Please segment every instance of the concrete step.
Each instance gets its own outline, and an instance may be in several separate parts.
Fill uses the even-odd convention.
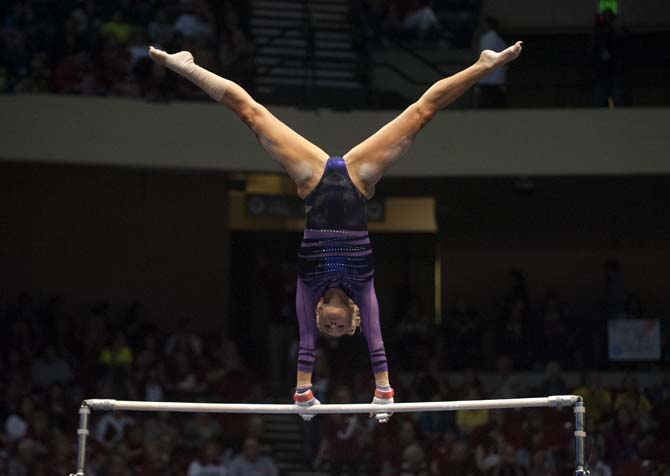
[[[276,440],[290,441],[294,441],[302,442],[303,439],[301,434],[295,433],[276,432],[264,431],[264,437],[271,441]]]
[[[265,77],[256,77],[257,84],[262,85],[285,86],[290,86],[303,87],[312,84],[307,78],[294,78],[272,77],[269,76]],[[358,82],[354,81],[339,80],[317,79],[313,85],[317,87],[339,89],[356,90],[360,90],[361,86]]]
[[[280,47],[307,47],[307,41],[305,38],[294,36],[282,36],[280,37],[266,38],[268,39],[257,38],[256,45],[259,47],[271,46]],[[340,50],[351,51],[352,47],[351,40],[326,40],[316,39],[314,46],[316,50]]]
[[[304,1],[270,0],[254,0],[251,3],[253,9],[269,9],[300,10],[304,9]],[[346,13],[348,10],[348,6],[346,2],[336,2],[328,1],[324,2],[316,1],[311,1],[310,6],[313,10],[333,12],[342,12]]]
[[[313,72],[317,78],[330,79],[355,79],[355,71],[351,70],[342,70],[338,71],[334,70],[323,70],[315,69]],[[284,76],[307,77],[311,72],[308,68],[303,68],[275,67],[268,72],[268,76],[276,75],[277,76]]]
[[[308,54],[306,47],[297,47],[293,48],[276,46],[274,45],[269,45],[265,46],[259,46],[256,54],[260,56],[268,55],[270,56],[299,57],[304,58]],[[345,50],[327,50],[321,49],[315,52],[315,56],[320,60],[329,59],[344,59],[355,60],[356,56],[354,52]]]

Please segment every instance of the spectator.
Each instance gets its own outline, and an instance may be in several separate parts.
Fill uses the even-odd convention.
[[[451,452],[447,461],[443,464],[431,464],[431,474],[434,476],[477,476],[478,474],[472,454],[469,450],[466,443],[462,441],[456,441],[453,445]]]
[[[190,476],[227,476],[228,472],[223,464],[219,459],[219,449],[215,441],[211,440],[205,443],[199,456],[189,464],[187,475]]]
[[[466,437],[474,430],[488,423],[489,419],[489,409],[479,409],[477,410],[460,410],[456,411],[456,424],[460,433]],[[479,400],[483,397],[480,389],[476,386],[471,386],[469,395],[465,398],[469,400]]]
[[[8,476],[31,476],[34,474],[40,474],[43,469],[40,464],[40,456],[45,456],[38,453],[36,443],[30,439],[23,439],[17,443],[16,457],[10,460],[8,468]]]
[[[620,408],[625,407],[632,411],[638,412],[648,413],[652,411],[652,406],[644,391],[640,389],[635,376],[631,373],[628,373],[624,376],[623,381],[622,390],[617,394],[614,404],[614,409],[617,410]]]
[[[505,354],[499,356],[496,362],[496,375],[493,381],[492,390],[490,393],[491,398],[518,398],[526,395],[526,390],[523,384],[513,373],[513,363],[511,358]]]
[[[123,441],[125,434],[126,428],[135,422],[133,418],[127,416],[121,411],[113,412],[105,413],[98,421],[93,432],[93,437],[99,444],[108,449],[113,448],[118,444]]]
[[[609,465],[604,462],[602,456],[602,452],[597,445],[593,445],[590,459],[591,461],[591,476],[612,476],[612,471]]]
[[[541,383],[541,396],[558,395],[565,395],[567,392],[567,386],[564,379],[561,374],[561,365],[556,361],[549,361],[546,366],[544,378]]]
[[[615,421],[611,429],[605,434],[605,454],[608,462],[617,463],[621,463],[630,462],[638,457],[637,449],[641,434],[639,426],[631,417],[629,409],[622,407],[617,410]]]
[[[402,459],[402,467],[401,476],[428,476],[428,467],[424,450],[417,444],[409,446],[403,450]]]
[[[34,361],[31,368],[31,373],[33,385],[40,388],[46,388],[53,384],[59,384],[63,385],[67,384],[72,380],[73,374],[70,366],[65,359],[58,355],[56,348],[52,345],[48,345],[44,351],[44,356]]]
[[[548,452],[539,448],[533,454],[528,473],[533,476],[559,476],[555,466],[548,456]]]
[[[206,413],[196,413],[186,421],[183,429],[187,447],[194,449],[202,448],[210,442],[216,441],[221,438],[223,431],[221,426],[217,419]]]
[[[202,11],[197,11],[186,8],[178,17],[175,22],[174,27],[175,32],[187,38],[194,37],[203,37],[209,39],[213,37],[213,29],[207,14]]]
[[[591,371],[585,376],[583,385],[574,390],[573,394],[583,397],[586,408],[588,408],[589,414],[595,421],[599,421],[608,415],[612,408],[612,401],[611,392],[602,386],[600,380],[600,374],[596,371]]]
[[[528,472],[525,467],[521,466],[517,461],[515,449],[510,445],[504,445],[503,448],[501,457],[497,465],[489,469],[485,476],[527,476]]]
[[[404,30],[411,36],[422,40],[435,35],[439,29],[439,21],[431,6],[430,0],[417,0],[412,2],[411,9],[405,16],[403,23]]]
[[[625,69],[625,52],[627,40],[627,34],[618,27],[616,14],[609,8],[597,15],[594,24],[591,52],[594,74],[594,92],[593,105],[597,107],[615,107],[622,106],[624,102],[624,85],[623,76]]]
[[[156,14],[154,18],[148,26],[148,35],[152,45],[158,48],[163,49],[170,45],[175,33],[173,23],[169,21],[169,17],[165,8],[161,8]]]
[[[507,78],[507,66],[498,69],[486,76],[480,81],[476,92],[478,96],[478,108],[502,108],[506,106],[506,102],[507,90],[506,86]],[[500,34],[498,20],[492,16],[485,19],[486,26],[486,30],[480,38],[478,50],[480,54],[485,50],[501,51],[509,46]]]
[[[341,474],[345,466],[352,475],[358,473],[362,448],[363,428],[360,423],[357,415],[331,414],[325,424],[324,436],[316,461],[317,467],[323,459],[330,463],[331,474],[335,476]],[[352,402],[351,390],[347,386],[342,386],[336,392],[333,398],[333,403],[340,404],[348,404]]]
[[[4,425],[4,431],[9,442],[14,442],[21,439],[27,435],[29,427],[29,421],[31,420],[34,413],[34,404],[32,398],[29,396],[25,396],[21,399],[18,411],[14,413],[9,414],[6,419]]]
[[[247,437],[244,442],[243,453],[237,456],[232,462],[230,466],[230,476],[278,476],[278,471],[273,460],[269,457],[260,455],[260,448],[258,440],[252,437]]]
[[[131,34],[131,25],[125,20],[123,11],[119,10],[114,13],[109,21],[102,24],[100,31],[103,36],[114,38],[119,43],[127,43]]]

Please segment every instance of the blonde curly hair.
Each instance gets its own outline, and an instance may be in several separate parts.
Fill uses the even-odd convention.
[[[347,297],[346,299],[346,303],[351,312],[351,317],[350,326],[345,333],[348,335],[354,335],[360,328],[360,310],[358,306],[351,298]],[[322,323],[321,319],[322,311],[323,306],[325,305],[323,295],[318,302],[316,308],[316,317],[317,327],[320,332],[324,333],[322,329]]]

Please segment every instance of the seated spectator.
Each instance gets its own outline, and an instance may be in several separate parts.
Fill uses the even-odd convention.
[[[183,12],[179,15],[174,24],[174,28],[175,32],[185,37],[193,37],[198,36],[208,38],[212,38],[213,34],[213,29],[209,19],[204,12],[192,10],[188,8],[184,8]]]
[[[403,476],[428,476],[428,467],[425,453],[421,446],[417,444],[413,444],[404,449],[402,455],[402,469],[400,475]]]
[[[230,476],[278,476],[278,471],[274,462],[271,457],[263,456],[260,455],[260,448],[258,440],[252,437],[247,437],[244,442],[243,453],[234,458],[230,466]]]
[[[567,386],[561,374],[561,369],[560,364],[556,361],[551,361],[546,364],[545,375],[540,386],[540,391],[542,396],[563,395],[567,394]]]
[[[501,456],[497,464],[489,469],[484,476],[528,476],[528,472],[525,467],[522,466],[518,463],[515,449],[510,445],[504,445]]]
[[[625,406],[617,409],[616,418],[612,427],[605,435],[605,454],[607,462],[618,463],[623,463],[631,461],[637,458],[638,452],[638,445],[641,435],[639,425],[631,417],[629,410]]]
[[[489,409],[478,409],[476,410],[460,410],[456,411],[456,425],[461,435],[466,437],[475,429],[483,426],[487,424],[489,420]],[[470,392],[466,397],[467,400],[479,400],[483,398],[481,391],[478,387],[474,386],[470,388]]]
[[[145,447],[145,458],[137,468],[137,476],[155,476],[172,475],[173,473],[170,467],[170,453],[166,451],[157,444],[152,442],[148,442]]]
[[[217,443],[213,440],[209,440],[204,444],[198,457],[189,464],[187,475],[190,476],[227,476],[228,472],[222,461],[220,461],[219,456],[220,452]]]
[[[475,461],[476,467],[480,474],[489,475],[500,465],[500,454],[504,445],[506,445],[501,432],[498,428],[492,425],[484,426],[484,432],[475,447]]]
[[[447,460],[443,462],[433,459],[431,466],[431,474],[434,476],[479,476],[472,453],[468,448],[466,443],[462,441],[456,441],[453,445],[451,451]]]
[[[490,398],[517,398],[526,396],[527,391],[521,380],[513,374],[513,363],[511,358],[507,355],[503,355],[499,356],[496,362],[496,374],[493,380],[492,387],[493,390],[490,393]]]
[[[58,355],[56,349],[53,345],[48,345],[44,351],[44,356],[35,360],[31,367],[31,373],[33,385],[40,388],[47,388],[53,384],[60,384],[64,385],[70,383],[73,377],[72,369],[65,359]]]
[[[125,434],[126,428],[130,425],[134,423],[134,419],[126,415],[121,411],[107,412],[98,420],[93,432],[93,437],[99,444],[108,449],[113,448],[118,444],[123,441]]]
[[[35,474],[40,474],[44,471],[40,463],[40,456],[44,457],[38,451],[36,442],[30,439],[22,439],[17,444],[15,457],[9,460],[8,469],[8,476],[27,476]]]
[[[21,398],[18,411],[9,414],[5,420],[3,429],[7,439],[10,442],[14,442],[22,439],[27,435],[29,427],[29,423],[35,411],[33,401],[30,396],[25,396]]]
[[[121,332],[117,332],[114,337],[111,343],[107,345],[100,351],[99,360],[102,381],[113,397],[118,398],[126,397],[130,393],[128,385],[131,381],[131,367],[133,360],[133,353],[126,341],[125,335]]]
[[[148,26],[148,33],[151,44],[155,47],[161,49],[165,49],[169,45],[173,38],[175,33],[173,23],[170,22],[168,14],[165,8],[161,8],[156,14],[154,18]]]
[[[588,410],[589,414],[595,421],[599,421],[608,415],[612,408],[612,401],[611,392],[603,387],[600,382],[600,374],[596,371],[590,371],[584,379],[584,383],[579,387],[573,390],[572,394],[580,396],[584,399],[585,405]]]
[[[602,457],[602,451],[598,445],[592,445],[590,460],[590,468],[592,476],[612,476],[612,470],[609,465],[605,463]]]
[[[622,390],[617,393],[614,403],[614,409],[617,410],[623,407],[627,407],[629,410],[642,412],[643,413],[648,413],[652,411],[652,405],[642,389],[638,385],[636,376],[632,373],[628,373],[624,376],[623,381]]]
[[[216,441],[222,436],[223,430],[220,424],[213,414],[201,413],[196,413],[187,420],[183,428],[183,432],[187,448],[194,449],[203,448],[207,442]]]
[[[558,472],[555,464],[551,460],[546,450],[538,449],[533,453],[529,468],[529,474],[533,476],[557,476]]]
[[[111,453],[107,459],[103,467],[104,468],[101,476],[127,476],[132,473],[128,464],[122,456],[115,453]]]
[[[454,412],[420,412],[415,417],[418,423],[418,426],[421,433],[427,440],[431,441],[437,439],[450,430],[454,428],[455,424]],[[430,400],[435,402],[444,401],[445,399],[444,395],[438,392],[434,394]],[[421,401],[426,401],[422,399]]]
[[[421,40],[428,38],[431,34],[435,34],[439,30],[440,26],[437,16],[431,6],[430,0],[416,0],[413,4],[411,10],[406,15],[403,21],[403,26],[406,32]]]
[[[120,9],[114,13],[109,21],[102,24],[100,30],[102,35],[114,38],[118,43],[127,43],[131,33],[131,25],[124,19],[124,14]]]
[[[325,426],[323,440],[316,459],[316,466],[320,465],[321,461],[329,461],[332,475],[340,474],[345,466],[353,473],[358,472],[363,446],[364,429],[359,420],[358,415],[330,414],[324,424]],[[343,386],[336,391],[332,401],[337,404],[348,404],[352,403],[351,391],[349,387]]]

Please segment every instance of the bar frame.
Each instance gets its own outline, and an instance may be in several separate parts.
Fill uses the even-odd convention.
[[[400,413],[434,411],[448,411],[490,409],[502,409],[544,407],[573,407],[575,419],[575,476],[587,476],[589,472],[584,459],[585,429],[585,407],[581,397],[572,395],[559,395],[545,397],[455,401],[426,402],[381,404],[328,404],[305,407],[289,404],[256,404],[222,403],[168,402],[131,401],[108,399],[89,399],[83,401],[79,410],[78,446],[77,455],[77,471],[69,476],[85,476],[87,439],[89,435],[90,415],[92,411],[126,411],[220,413],[271,414],[355,414]]]

